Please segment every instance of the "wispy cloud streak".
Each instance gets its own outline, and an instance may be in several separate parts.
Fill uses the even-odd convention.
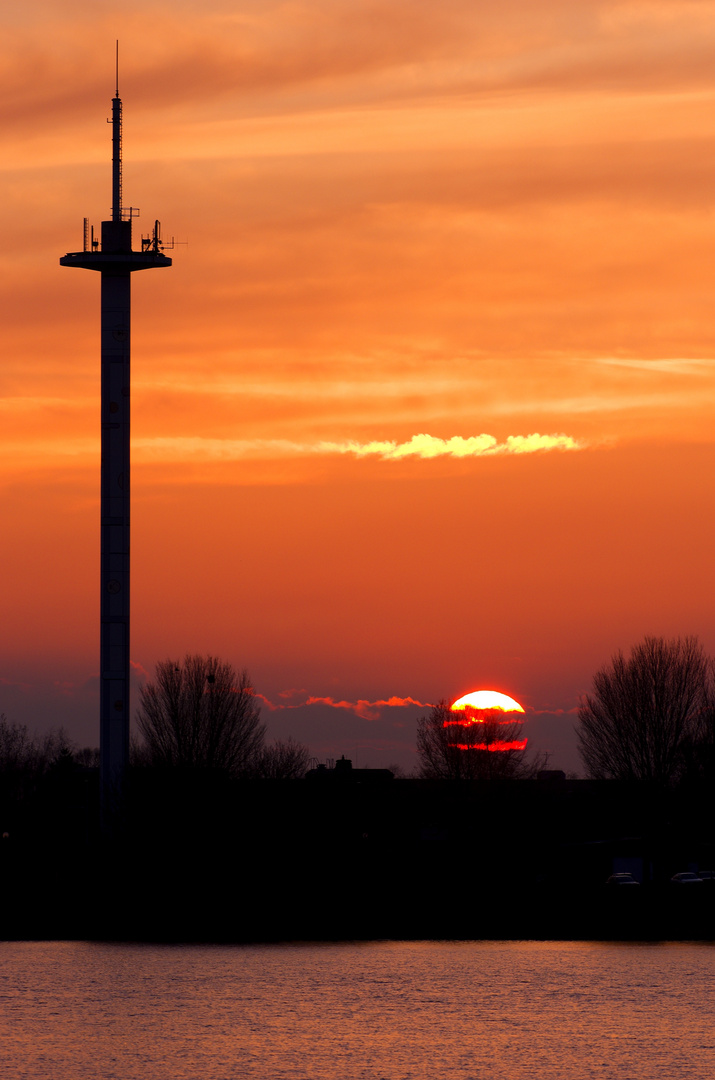
[[[135,439],[134,446],[145,459],[184,458],[225,460],[264,457],[269,458],[316,455],[351,455],[358,458],[375,457],[385,461],[397,461],[410,458],[427,459],[439,457],[464,458],[503,455],[519,455],[552,451],[570,451],[584,449],[585,443],[565,434],[547,435],[535,433],[527,435],[513,435],[500,442],[492,435],[484,434],[468,437],[456,436],[444,439],[426,434],[419,434],[402,443],[392,440],[377,440],[364,443],[354,440],[301,443],[288,440],[241,440],[192,437]]]
[[[431,703],[421,702],[411,697],[403,697],[393,696],[388,699],[379,699],[372,701],[365,699],[358,699],[357,701],[337,700],[331,697],[311,696],[302,701],[290,704],[276,703],[262,695],[256,694],[270,711],[289,710],[315,705],[324,705],[332,708],[346,710],[352,712],[363,719],[370,720],[379,719],[381,708],[401,708],[411,706],[422,708],[431,708]]]
[[[505,454],[523,454],[557,450],[576,450],[582,448],[583,444],[565,434],[551,435],[534,434],[509,436],[501,444],[493,435],[483,434],[470,437],[453,436],[447,440],[426,434],[415,435],[408,442],[378,441],[363,443],[351,441],[340,443],[325,442],[318,444],[317,452],[351,454],[360,457],[376,455],[383,460],[398,460],[410,457],[426,459],[445,456],[456,458],[491,456]]]
[[[588,444],[563,434],[547,435],[536,434],[508,436],[503,442],[488,434],[443,439],[425,434],[417,435],[405,442],[386,440],[363,442],[356,441],[302,443],[286,439],[238,439],[195,436],[140,437],[133,440],[134,462],[138,465],[162,463],[176,465],[207,463],[223,464],[241,461],[285,461],[290,459],[349,456],[359,459],[373,458],[380,461],[427,460],[438,458],[460,459],[581,450]],[[43,436],[24,442],[16,438],[5,442],[6,458],[0,474],[22,467],[58,468],[70,458],[76,463],[95,459],[98,452],[97,438],[86,436],[72,437],[68,435],[60,444]]]

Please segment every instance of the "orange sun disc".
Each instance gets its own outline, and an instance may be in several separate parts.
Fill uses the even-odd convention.
[[[523,707],[511,697],[500,692],[489,690],[481,690],[462,696],[451,705],[451,710],[462,710],[468,707],[479,710],[492,709],[507,712],[524,712]]]

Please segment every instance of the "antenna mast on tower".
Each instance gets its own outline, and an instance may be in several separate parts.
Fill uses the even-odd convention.
[[[118,90],[118,46],[120,42],[116,41],[116,71],[115,96],[112,101],[112,144],[113,148],[112,163],[112,220],[116,222],[122,220],[122,104]]]

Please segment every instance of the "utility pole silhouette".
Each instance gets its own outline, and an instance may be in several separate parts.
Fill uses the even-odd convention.
[[[85,217],[83,251],[65,254],[59,265],[98,271],[101,275],[101,507],[100,624],[100,780],[103,817],[106,826],[112,808],[119,803],[129,752],[130,698],[129,688],[130,650],[130,361],[131,273],[140,270],[171,266],[171,259],[163,254],[158,220],[151,235],[142,238],[140,251],[132,251],[132,220],[139,211],[122,207],[122,103],[118,91],[118,44],[116,91],[112,103],[112,195],[111,220],[101,222],[101,240],[97,240]]]

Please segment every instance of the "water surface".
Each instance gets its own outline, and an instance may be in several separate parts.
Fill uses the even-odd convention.
[[[61,943],[0,943],[0,1042],[4,1074],[13,1080],[325,1080],[581,1080],[610,1077],[637,1080],[715,1077],[715,947],[709,944],[633,944],[541,942],[421,942],[256,946],[167,946]]]

